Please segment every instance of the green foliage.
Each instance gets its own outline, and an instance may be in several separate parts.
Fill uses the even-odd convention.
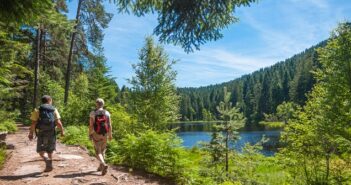
[[[210,157],[211,153],[203,153],[202,156],[203,161],[199,167],[201,168],[200,173],[203,177],[209,177],[213,180],[213,184],[229,183],[240,184],[269,184],[276,185],[287,184],[291,184],[292,180],[289,171],[285,169],[290,167],[284,166],[281,162],[282,159],[275,157],[267,157],[258,152],[262,149],[262,143],[264,140],[254,145],[246,144],[241,153],[230,151],[229,156],[229,171],[227,177],[224,171],[223,162],[217,164],[213,163],[213,157]],[[224,155],[222,158],[224,159]]]
[[[4,22],[8,24],[14,23],[19,24],[23,23],[27,23],[34,19],[36,19],[47,12],[53,5],[52,1],[50,0],[33,0],[29,1],[17,0],[2,0],[0,4],[0,22]]]
[[[288,123],[289,119],[293,118],[295,112],[299,109],[298,105],[295,104],[291,102],[286,102],[284,101],[283,103],[277,106],[277,108],[276,113],[279,120],[284,122],[286,124]]]
[[[271,121],[263,121],[259,122],[261,126],[262,125],[263,125],[268,128],[274,128],[272,129],[277,128],[283,128],[285,125],[285,123],[280,121],[273,121],[275,122]]]
[[[292,174],[297,174],[294,178],[302,178],[304,184],[342,184],[349,181],[351,175],[349,170],[345,170],[349,167],[349,161],[351,153],[348,146],[351,144],[351,137],[349,133],[351,119],[350,114],[351,106],[349,98],[351,95],[351,80],[350,76],[351,72],[350,52],[351,42],[351,28],[350,23],[342,23],[333,33],[331,38],[328,42],[326,47],[318,50],[319,58],[321,64],[321,68],[315,71],[315,75],[317,82],[309,96],[309,98],[303,110],[299,111],[296,119],[291,120],[288,127],[284,130],[283,141],[288,145],[283,150],[283,154],[289,159],[286,165],[295,166],[291,171]]]
[[[121,164],[132,167],[138,169],[143,169],[149,172],[158,174],[165,177],[169,177],[176,178],[181,172],[183,165],[179,163],[180,159],[182,150],[180,146],[180,140],[172,133],[158,133],[154,131],[149,130],[137,135],[129,134],[127,135],[116,143],[111,143],[108,152],[108,160],[115,164]]]
[[[137,116],[139,123],[149,128],[161,130],[163,129],[167,129],[167,124],[172,121],[176,120],[178,117],[178,96],[176,93],[175,82],[176,72],[171,69],[175,61],[169,62],[168,56],[162,47],[158,45],[155,46],[153,39],[148,37],[145,42],[145,46],[140,50],[139,57],[140,63],[133,65],[135,72],[135,76],[130,81],[132,88],[131,104],[132,110]]]
[[[214,178],[216,182],[222,182],[228,179],[229,175],[229,160],[230,150],[229,143],[233,143],[239,139],[239,134],[238,130],[245,125],[245,118],[238,108],[232,106],[232,104],[230,101],[231,93],[226,91],[228,90],[224,86],[223,95],[224,99],[217,108],[218,111],[221,115],[221,119],[223,122],[219,125],[215,125],[216,132],[212,133],[212,138],[210,143],[204,145],[206,150],[210,153],[212,159],[208,164],[209,167],[214,169],[214,171],[210,172]],[[220,133],[224,132],[225,136]],[[224,167],[222,166],[225,162]],[[225,168],[225,174],[224,171]]]
[[[210,185],[214,183],[210,177],[202,176],[200,173],[201,168],[200,163],[204,154],[201,150],[195,149],[191,150],[187,150],[181,147],[179,138],[173,132],[165,132],[161,133],[150,130],[148,130],[139,134],[129,134],[117,141],[113,141],[109,143],[107,153],[107,159],[111,164],[124,165],[132,168],[144,170],[148,172],[157,174],[161,176],[169,178],[177,182],[177,184],[206,184]]]
[[[119,104],[117,104],[110,107],[107,107],[107,110],[110,112],[111,116],[113,132],[113,138],[117,139],[117,140],[121,139],[130,133],[134,133],[139,130],[141,129],[137,127],[136,120],[127,113],[124,107],[123,107]]]
[[[233,182],[227,181],[224,182],[219,184],[220,185],[242,185],[242,183],[238,181]]]
[[[0,122],[0,131],[6,131],[10,133],[13,133],[17,131],[17,129],[18,129],[16,124],[15,121],[11,120],[6,120],[2,122]]]
[[[191,52],[194,48],[199,49],[201,45],[209,41],[220,39],[223,36],[220,31],[224,28],[233,23],[238,21],[238,18],[233,15],[236,9],[241,6],[248,6],[257,0],[223,1],[197,0],[190,1],[186,0],[149,1],[145,0],[132,1],[130,0],[116,0],[119,10],[123,12],[132,12],[138,16],[142,16],[148,13],[153,12],[158,13],[158,24],[153,32],[161,39],[159,40],[165,43],[171,43],[182,46],[186,52]]]
[[[61,139],[62,142],[69,145],[79,145],[79,146],[87,148],[90,154],[94,154],[94,148],[91,140],[89,139],[88,134],[88,127],[86,126],[67,126],[65,130],[65,136],[62,138]]]
[[[6,149],[5,149],[1,147],[0,148],[0,168],[1,170],[6,160],[7,154],[6,156],[7,152],[6,154]]]
[[[11,102],[12,99],[21,97],[23,95],[22,91],[28,84],[28,79],[25,79],[32,73],[21,63],[28,56],[30,47],[29,44],[22,41],[21,38],[15,39],[11,39],[20,32],[16,31],[11,31],[12,27],[3,25],[0,21],[0,46],[1,44],[0,53],[0,108],[5,109],[13,109],[17,106],[16,102]]]
[[[8,133],[13,133],[17,131],[18,129],[15,120],[18,116],[18,112],[17,111],[7,112],[9,111],[0,110],[0,132],[3,131],[10,132]]]

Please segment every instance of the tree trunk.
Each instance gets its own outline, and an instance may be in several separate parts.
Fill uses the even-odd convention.
[[[75,24],[71,39],[69,54],[68,59],[66,74],[65,79],[65,88],[64,101],[65,105],[66,105],[68,101],[69,89],[70,83],[70,79],[72,68],[72,59],[73,49],[76,33],[77,26],[79,22],[79,18],[80,12],[81,4],[83,0],[79,0],[78,5],[76,17],[76,24]]]
[[[327,153],[326,158],[326,180],[325,184],[328,184],[329,179],[330,165],[330,153]]]
[[[225,161],[225,165],[226,177],[230,176],[229,175],[228,172],[229,174],[229,159],[228,155],[229,151],[229,132],[227,128],[226,131],[226,142],[225,140],[226,148],[226,154],[225,158],[226,157]],[[228,129],[228,125],[226,126]],[[225,123],[227,124],[229,123]]]
[[[42,49],[42,53],[41,57],[42,55],[41,61],[43,65],[42,64],[43,70],[44,71],[46,71],[47,62],[46,61],[46,34],[45,29],[44,27],[41,33],[42,41],[41,47]]]
[[[37,40],[36,47],[36,56],[34,70],[34,89],[33,98],[32,107],[33,109],[36,108],[37,104],[38,91],[39,81],[39,73],[40,55],[40,49],[41,35],[40,24],[39,27],[37,30]]]

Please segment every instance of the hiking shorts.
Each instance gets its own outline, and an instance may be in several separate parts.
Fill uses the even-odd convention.
[[[107,133],[105,136],[97,134],[98,133],[93,133],[92,138],[94,143],[94,147],[96,155],[101,154],[105,155],[107,144]]]
[[[56,151],[56,138],[55,131],[46,131],[48,132],[44,132],[38,133],[37,138],[37,152],[43,152],[52,153],[55,149]]]

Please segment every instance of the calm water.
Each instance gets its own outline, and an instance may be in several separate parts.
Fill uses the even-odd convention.
[[[278,145],[279,137],[281,132],[277,130],[265,130],[261,128],[257,131],[258,128],[253,128],[257,130],[254,130],[250,129],[243,129],[240,133],[240,138],[237,142],[232,145],[237,151],[241,151],[242,148],[246,143],[255,144],[260,141],[264,135],[270,140],[263,145],[263,150],[261,151],[264,155],[269,156],[274,155],[275,152]],[[199,146],[199,142],[208,142],[211,140],[212,128],[213,123],[183,123],[179,124],[172,125],[172,128],[179,127],[178,134],[183,140],[183,145],[188,148],[195,146]]]

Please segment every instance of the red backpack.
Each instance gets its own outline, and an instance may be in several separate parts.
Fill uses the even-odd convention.
[[[109,117],[106,116],[106,111],[104,110],[97,110],[95,113],[94,130],[96,133],[100,135],[104,135],[108,133],[110,129]]]

